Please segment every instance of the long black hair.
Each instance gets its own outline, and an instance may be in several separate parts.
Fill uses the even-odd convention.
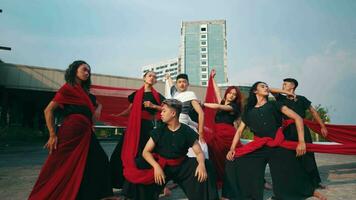
[[[254,83],[250,89],[249,92],[249,97],[247,98],[247,102],[244,110],[247,111],[248,111],[253,108],[254,108],[257,103],[257,98],[255,92],[257,90],[257,86],[261,83],[267,84],[265,82],[259,81],[255,83]],[[268,101],[268,97],[266,97],[267,102]]]
[[[88,65],[89,68],[90,70],[90,68],[89,64],[88,64],[84,61],[80,60],[77,60],[70,64],[66,70],[65,75],[65,79],[66,83],[70,84],[71,85],[75,85],[76,83],[76,77],[77,71],[80,65],[84,64]],[[89,91],[91,84],[91,71],[89,71],[89,76],[87,80],[86,81],[82,81],[82,85],[83,89],[89,92]]]

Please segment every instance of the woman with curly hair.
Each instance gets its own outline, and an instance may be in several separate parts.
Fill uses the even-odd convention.
[[[49,155],[41,171],[34,187],[29,197],[30,200],[43,199],[61,199],[65,200],[74,199],[102,199],[113,195],[108,170],[108,158],[95,136],[93,126],[94,120],[100,116],[101,106],[96,100],[95,96],[89,93],[91,82],[91,70],[89,65],[84,61],[78,60],[69,65],[65,73],[65,79],[66,83],[58,90],[55,96],[46,108],[44,112],[47,126],[49,131],[49,138],[44,147],[49,150]],[[57,108],[61,111],[63,120],[57,132],[55,130],[54,117],[54,112]]]

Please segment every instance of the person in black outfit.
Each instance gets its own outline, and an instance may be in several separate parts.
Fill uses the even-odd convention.
[[[275,101],[268,101],[269,89],[267,85],[263,82],[256,82],[251,88],[245,109],[242,117],[242,121],[238,128],[227,156],[227,161],[225,167],[226,174],[223,187],[227,187],[230,191],[228,199],[253,199],[258,200],[263,199],[263,183],[266,164],[269,164],[273,183],[274,199],[283,199],[294,200],[305,199],[312,196],[325,200],[325,198],[320,193],[316,191],[306,172],[295,157],[303,156],[306,152],[306,147],[304,139],[303,119],[290,109]],[[250,153],[235,158],[235,152],[239,151],[236,147],[244,129],[247,125],[253,133],[257,142],[259,138],[270,138],[274,139],[282,122],[282,113],[290,118],[295,120],[298,134],[298,143],[296,151],[289,150],[279,147],[269,147],[265,145],[258,149]]]
[[[146,187],[157,187],[156,192],[157,190],[159,192],[168,180],[173,180],[182,188],[188,199],[195,200],[214,200],[218,199],[218,195],[212,166],[205,158],[198,141],[199,138],[197,133],[187,125],[180,123],[178,119],[182,108],[182,103],[175,99],[168,99],[163,102],[163,109],[161,113],[162,121],[166,124],[153,130],[150,138],[143,151],[143,156],[149,164],[153,167],[155,184]],[[190,158],[186,156],[187,153],[190,146],[196,155],[196,158]],[[175,160],[176,163],[172,164],[167,163],[164,167],[159,164],[161,160]],[[154,158],[153,153],[158,154],[158,161]],[[158,199],[158,194],[157,191],[156,195],[151,198],[153,199]]]
[[[327,130],[317,111],[313,107],[310,101],[305,97],[300,95],[296,95],[295,91],[298,85],[298,81],[292,78],[285,78],[283,84],[282,89],[271,89],[271,93],[273,94],[277,101],[281,103],[291,109],[303,118],[307,117],[306,116],[306,111],[309,110],[315,120],[320,124],[321,128],[321,132],[324,137],[328,136],[327,135]],[[321,184],[321,180],[315,159],[315,156],[313,152],[309,152],[300,158],[300,160],[308,173],[309,173],[314,185],[321,189],[325,189],[325,186]],[[284,130],[285,138],[288,140],[297,141],[296,132],[296,128],[295,124],[292,124]],[[310,131],[308,127],[304,125],[305,139],[306,143],[312,143],[312,139]],[[288,117],[284,115],[283,118],[288,120]]]
[[[156,113],[161,110],[161,107],[154,97],[151,89],[157,81],[155,72],[149,71],[144,74],[144,82],[145,90],[143,98],[142,114],[139,144],[137,153],[136,164],[139,168],[147,168],[151,166],[141,157],[143,149],[149,138],[151,130],[159,123],[157,118],[155,118]],[[133,184],[126,181],[123,175],[122,167],[121,153],[124,136],[118,142],[110,158],[110,168],[112,180],[113,188],[123,188],[122,192],[125,197],[132,199],[143,199],[143,197],[145,192],[142,188],[140,184]],[[128,116],[131,110],[133,101],[135,96],[136,92],[134,92],[128,96],[128,100],[130,103],[127,109],[120,113],[114,116]],[[165,99],[160,93],[159,95],[160,103]]]

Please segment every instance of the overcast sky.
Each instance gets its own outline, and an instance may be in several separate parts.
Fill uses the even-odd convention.
[[[167,59],[177,57],[180,38],[180,21],[223,19],[227,20],[228,76],[230,84],[251,84],[259,80],[266,81],[271,87],[280,87],[284,77],[294,77],[301,83],[296,92],[309,98],[314,105],[320,104],[329,109],[332,123],[347,124],[356,124],[356,11],[356,1],[350,0],[234,0],[196,1],[180,0],[153,0],[149,1],[129,0],[125,1],[113,0],[56,0],[51,1],[43,0],[2,0],[0,6],[3,11],[0,15],[0,46],[11,46],[13,51],[0,51],[0,59],[5,62],[53,68],[65,69],[73,60],[80,59],[86,60],[92,67],[95,73],[134,77],[140,77],[141,66]]]

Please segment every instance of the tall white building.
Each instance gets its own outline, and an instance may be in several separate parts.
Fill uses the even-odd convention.
[[[227,73],[227,52],[226,29],[226,20],[208,20],[204,21],[183,21],[181,25],[181,37],[179,57],[179,66],[182,73],[188,73],[190,84],[206,86],[207,84],[210,71],[214,68],[217,72],[215,79],[218,84],[225,84],[228,82]]]
[[[176,76],[180,73],[180,71],[178,67],[178,58],[174,58],[172,59],[171,59],[159,62],[152,64],[146,65],[142,67],[142,76],[148,71],[152,71],[156,72],[157,78],[157,80],[164,80],[165,74],[168,73],[170,74],[173,80],[175,80]]]

